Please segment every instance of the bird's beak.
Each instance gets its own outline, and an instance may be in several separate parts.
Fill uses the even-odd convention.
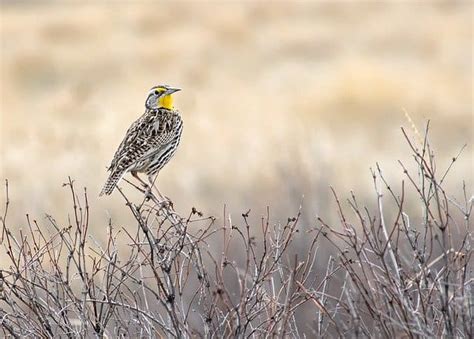
[[[180,88],[169,88],[166,92],[167,95],[170,95],[181,90]]]

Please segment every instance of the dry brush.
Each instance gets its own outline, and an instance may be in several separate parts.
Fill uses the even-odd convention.
[[[71,178],[65,185],[70,192],[71,209],[67,223],[61,223],[49,214],[41,224],[27,216],[25,227],[18,229],[9,225],[8,181],[6,187],[4,212],[1,218],[0,323],[3,336],[16,338],[31,337],[174,337],[178,338],[265,337],[473,337],[472,319],[473,311],[472,233],[470,227],[473,200],[462,181],[462,200],[445,191],[444,182],[459,154],[444,171],[438,171],[429,141],[427,127],[423,141],[413,141],[403,132],[415,167],[399,162],[404,177],[398,185],[390,185],[377,164],[373,171],[374,207],[370,208],[359,201],[353,192],[345,202],[333,191],[338,223],[327,222],[325,217],[314,218],[314,225],[301,225],[300,211],[284,223],[272,222],[270,210],[256,223],[247,211],[235,222],[225,211],[222,220],[206,216],[193,207],[186,217],[176,213],[171,203],[159,201],[152,191],[139,202],[132,201],[121,191],[124,203],[137,223],[120,229],[111,222],[102,230],[108,234],[105,242],[96,241],[89,230],[89,207],[87,190],[78,190]]]

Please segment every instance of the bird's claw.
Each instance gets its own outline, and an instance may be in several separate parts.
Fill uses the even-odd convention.
[[[150,187],[148,186],[144,188],[145,192],[144,190],[145,200],[147,201],[151,200],[153,198],[153,194]]]
[[[173,210],[174,209],[173,202],[167,197],[165,197],[165,199],[161,201],[160,202],[161,207],[164,208]]]

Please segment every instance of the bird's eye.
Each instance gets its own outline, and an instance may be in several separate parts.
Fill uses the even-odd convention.
[[[157,91],[156,89],[154,93],[156,94],[154,95],[156,95],[160,94],[159,93],[158,89]]]

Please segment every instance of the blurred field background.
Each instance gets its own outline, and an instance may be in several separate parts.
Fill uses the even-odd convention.
[[[180,149],[158,178],[159,189],[173,200],[178,211],[185,212],[194,206],[208,214],[221,216],[224,203],[237,215],[251,208],[258,217],[269,204],[277,220],[295,214],[303,196],[305,213],[309,220],[329,207],[330,184],[343,194],[354,189],[362,198],[373,194],[369,168],[379,161],[387,177],[399,182],[403,175],[396,159],[408,161],[408,149],[402,138],[400,126],[409,126],[403,110],[408,112],[421,133],[427,118],[432,121],[432,143],[437,151],[439,168],[445,168],[464,143],[469,144],[446,185],[458,192],[463,178],[472,193],[473,143],[473,27],[471,2],[377,3],[373,2],[299,3],[204,2],[158,3],[149,2],[104,4],[3,2],[1,6],[1,128],[0,179],[9,178],[11,205],[10,222],[24,222],[24,214],[29,213],[39,218],[48,213],[64,219],[69,207],[68,191],[60,186],[71,176],[81,186],[88,186],[94,227],[99,230],[110,216],[121,226],[131,219],[118,193],[99,199],[98,194],[107,175],[105,169],[129,125],[143,113],[146,93],[151,86],[164,82],[184,89],[176,97],[176,106],[183,114],[185,127]]]

